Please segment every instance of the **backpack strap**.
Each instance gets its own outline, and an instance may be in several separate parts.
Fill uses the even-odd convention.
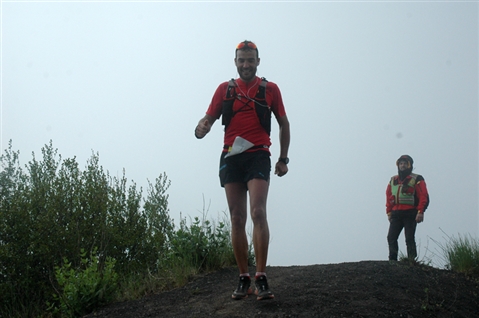
[[[233,78],[229,80],[227,89],[226,94],[226,99],[229,99],[235,96],[236,94],[236,89],[235,91],[236,84],[234,79]]]
[[[236,96],[236,92],[235,88],[236,84],[234,79],[233,78],[229,80],[228,85],[222,107],[222,123],[225,127],[225,129],[226,129],[230,122],[233,116],[233,106],[234,100]]]
[[[268,81],[262,76],[258,89],[257,93],[255,97],[255,110],[261,125],[270,136],[271,129],[271,115],[272,113],[270,105],[267,104],[266,99],[266,88]]]
[[[258,89],[256,94],[255,96],[255,100],[260,100],[262,101],[266,99],[266,86],[268,81],[263,77],[262,76],[260,84],[258,85]]]

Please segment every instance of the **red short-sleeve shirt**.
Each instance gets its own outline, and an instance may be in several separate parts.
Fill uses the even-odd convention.
[[[224,145],[232,145],[236,137],[240,136],[254,144],[256,146],[265,145],[269,147],[271,143],[270,137],[261,125],[258,118],[252,101],[247,101],[245,98],[235,99],[233,106],[234,115],[225,133],[224,140]],[[266,90],[266,101],[276,118],[280,118],[286,115],[281,93],[278,87],[275,83],[267,81]],[[214,118],[219,119],[222,112],[222,106],[228,86],[228,82],[224,82],[219,85],[214,94],[211,102],[206,113]],[[246,83],[240,79],[236,79],[237,86],[236,91],[237,95],[247,96],[251,98],[255,98],[261,79],[256,76],[256,80]]]

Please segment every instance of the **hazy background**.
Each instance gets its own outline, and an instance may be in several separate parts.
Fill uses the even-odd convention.
[[[219,156],[222,148],[223,128],[218,121],[205,139],[196,141],[193,132],[199,119],[204,115],[217,85],[237,75],[233,61],[235,45],[246,38],[258,44],[261,61],[257,74],[279,84],[291,125],[290,172],[283,178],[272,176],[268,206],[271,241],[268,266],[317,264],[388,259],[387,237],[388,223],[385,211],[385,190],[391,176],[398,172],[394,162],[401,154],[410,154],[414,160],[415,172],[424,175],[430,193],[431,204],[416,235],[420,257],[428,256],[447,235],[478,234],[478,10],[477,2],[204,2],[200,3],[134,2],[37,2],[3,1],[1,5],[1,143],[3,152],[11,138],[23,165],[32,159],[32,151],[41,158],[41,148],[51,140],[63,158],[76,157],[82,168],[94,152],[100,154],[100,164],[113,176],[120,176],[125,168],[126,177],[146,189],[147,182],[165,172],[172,183],[168,192],[170,213],[177,226],[180,216],[201,216],[204,203],[210,219],[219,219],[227,212],[227,203],[217,176]],[[279,153],[277,124],[272,131],[272,158],[274,163]],[[404,237],[401,233],[400,248],[405,253]]]

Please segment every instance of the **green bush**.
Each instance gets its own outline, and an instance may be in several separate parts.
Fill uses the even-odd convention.
[[[85,250],[81,250],[81,268],[72,268],[72,264],[65,258],[62,267],[55,266],[55,276],[59,286],[58,291],[53,297],[57,305],[52,305],[51,308],[54,313],[59,313],[64,317],[78,317],[88,313],[97,307],[108,303],[113,300],[117,287],[118,276],[114,269],[115,260],[111,258],[107,258],[102,269],[101,264],[98,256],[91,255],[87,259]]]
[[[0,159],[0,269],[0,312],[13,316],[39,316],[45,309],[47,300],[51,302],[55,283],[55,266],[62,266],[65,258],[71,262],[71,269],[82,270],[81,250],[90,251],[97,249],[99,266],[104,269],[107,259],[115,259],[114,270],[124,279],[130,276],[146,276],[158,272],[159,259],[166,255],[166,242],[174,226],[168,215],[168,196],[166,192],[170,184],[165,174],[160,175],[153,184],[148,181],[149,186],[147,196],[142,207],[142,191],[137,189],[134,182],[128,187],[124,172],[121,178],[110,177],[99,164],[99,154],[92,154],[83,172],[74,158],[63,160],[51,143],[42,148],[42,159],[38,160],[33,152],[33,159],[22,169],[19,159],[19,153],[12,150],[12,141]]]
[[[236,264],[232,247],[231,239],[228,220],[224,217],[223,222],[216,223],[206,219],[206,212],[201,219],[195,216],[194,220],[190,220],[190,225],[188,226],[186,218],[181,218],[179,228],[173,232],[169,240],[167,257],[163,259],[163,267],[171,271],[178,283],[184,283],[190,276],[200,272],[210,271]]]
[[[179,228],[171,233],[170,239],[168,243],[168,253],[166,257],[162,259],[162,266],[170,275],[177,285],[181,285],[187,282],[190,277],[198,273],[212,271],[231,266],[236,265],[236,262],[232,246],[230,224],[229,217],[225,214],[221,217],[219,222],[213,221],[207,219],[207,213],[203,208],[203,214],[201,218],[197,217],[190,219],[189,226],[187,223],[187,218],[180,218]],[[248,260],[249,265],[254,265],[254,255],[252,242],[249,243]]]
[[[51,142],[43,147],[41,160],[35,157],[22,168],[18,152],[12,151],[12,141],[0,159],[0,277],[0,317],[41,317],[47,315],[78,316],[92,311],[95,307],[110,301],[133,299],[149,293],[184,284],[191,276],[200,272],[215,270],[236,264],[231,243],[229,218],[225,216],[221,222],[206,220],[206,212],[201,218],[195,218],[189,225],[183,217],[177,229],[169,216],[167,190],[171,184],[164,172],[152,184],[149,180],[145,199],[132,181],[128,187],[124,170],[121,178],[111,177],[99,164],[99,155],[93,153],[84,170],[80,169],[75,157],[63,160]],[[254,259],[250,243],[249,260],[252,266]]]

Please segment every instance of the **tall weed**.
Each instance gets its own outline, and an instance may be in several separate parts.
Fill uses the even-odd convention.
[[[440,256],[443,260],[445,264],[444,267],[447,269],[471,275],[479,275],[479,239],[469,234],[464,235],[458,234],[458,237],[445,235],[447,238],[445,243],[441,243],[435,240],[432,240],[438,245],[440,252]]]

